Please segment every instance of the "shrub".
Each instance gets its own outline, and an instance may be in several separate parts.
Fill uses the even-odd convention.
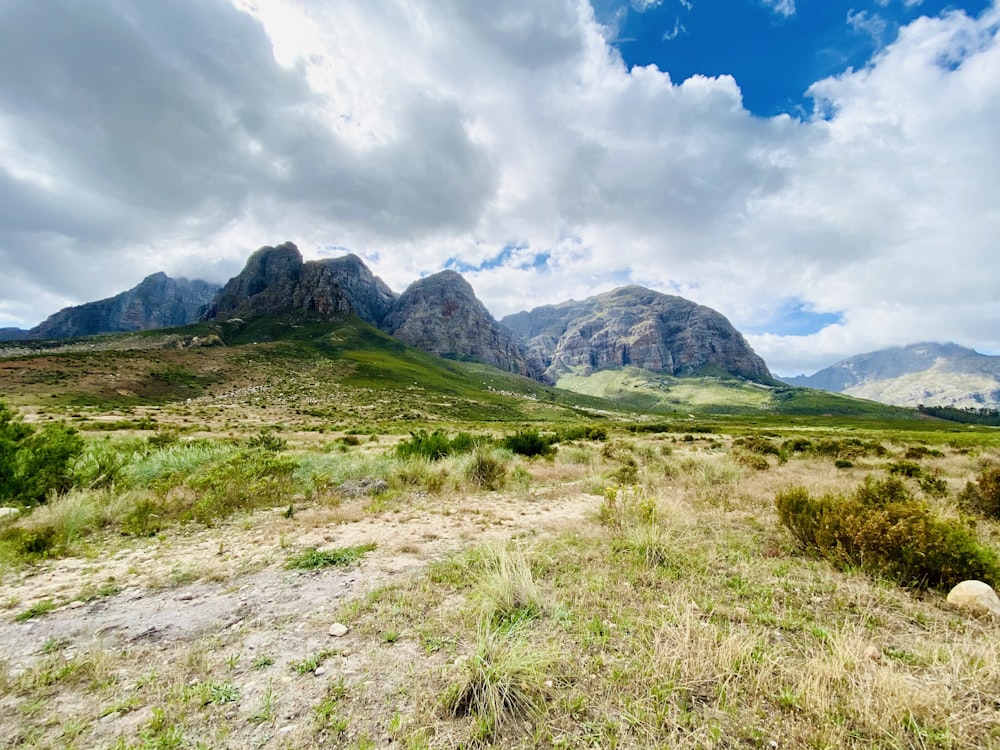
[[[71,463],[83,448],[83,441],[73,428],[60,424],[50,424],[37,431],[24,423],[20,415],[0,401],[0,500],[12,499],[22,505],[28,507],[44,502],[49,492],[66,492],[72,485]]]
[[[780,451],[777,445],[765,437],[758,435],[750,435],[738,438],[733,441],[733,445],[741,448],[750,453],[762,455],[779,455]]]
[[[891,463],[887,466],[887,471],[893,475],[899,475],[905,477],[914,478],[919,477],[922,473],[922,467],[917,463],[905,460]]]
[[[287,441],[274,433],[272,430],[265,429],[247,440],[248,447],[274,452],[279,452],[287,449]]]
[[[499,490],[504,486],[507,475],[507,467],[505,462],[491,451],[484,449],[479,449],[474,454],[466,472],[466,479],[477,488],[488,490]]]
[[[531,429],[527,430],[519,430],[515,434],[506,436],[501,442],[501,446],[516,454],[528,457],[552,455],[555,451],[553,445],[556,436],[543,436],[536,430]]]
[[[752,469],[759,471],[769,470],[770,465],[765,456],[759,453],[751,452],[738,451],[733,454],[734,459],[739,463]]]
[[[893,476],[878,482],[870,477],[849,497],[839,497],[828,495],[814,499],[805,488],[796,487],[777,493],[776,504],[780,523],[788,529],[804,549],[830,560],[841,567],[858,567],[872,574],[886,576],[905,586],[915,588],[948,587],[966,579],[997,580],[1000,568],[995,551],[980,543],[971,528],[961,522],[937,517],[926,504],[911,497],[902,481]]]
[[[1000,465],[990,464],[981,469],[974,482],[969,482],[959,498],[961,503],[972,511],[987,518],[1000,520]]]
[[[460,433],[450,440],[445,433],[439,430],[429,433],[424,430],[419,430],[411,433],[410,438],[397,444],[395,448],[395,455],[402,459],[419,457],[435,461],[450,455],[471,452],[486,441],[482,438],[476,437],[466,433]]]

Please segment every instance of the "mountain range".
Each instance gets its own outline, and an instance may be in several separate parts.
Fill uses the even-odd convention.
[[[476,361],[551,384],[566,374],[589,374],[596,371],[629,366],[670,375],[717,373],[770,382],[768,367],[722,314],[687,300],[635,286],[625,287],[578,302],[574,301],[518,313],[498,322],[475,295],[467,280],[449,269],[415,281],[401,295],[394,292],[355,255],[305,262],[293,242],[260,248],[250,256],[243,270],[221,287],[154,274],[133,289],[108,299],[64,309],[29,331],[8,330],[7,339],[72,337],[177,326],[203,320],[219,321],[277,315],[305,320],[340,319],[353,314],[406,344],[441,357]]]
[[[809,387],[901,406],[932,405],[971,409],[1000,407],[1000,356],[985,355],[952,343],[923,342],[853,356],[808,376],[781,378],[783,382],[794,386]]]

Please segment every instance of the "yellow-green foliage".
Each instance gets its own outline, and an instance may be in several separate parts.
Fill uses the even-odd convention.
[[[947,587],[969,578],[992,582],[997,580],[1000,569],[995,551],[979,542],[972,528],[961,522],[940,517],[925,503],[912,497],[903,482],[894,476],[879,481],[870,477],[849,496],[826,495],[814,498],[804,487],[794,487],[777,494],[776,505],[780,521],[806,550],[816,553],[843,567],[859,567],[871,573],[891,578],[905,586],[917,588]]]
[[[969,482],[962,494],[961,501],[973,511],[987,518],[1000,519],[1000,464],[989,464],[982,469],[977,476],[975,482]]]

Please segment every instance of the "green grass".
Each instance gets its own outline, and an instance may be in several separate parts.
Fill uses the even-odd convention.
[[[308,548],[292,555],[286,562],[286,568],[291,569],[310,570],[328,567],[345,567],[359,561],[376,547],[376,543],[366,543],[361,545],[342,547],[330,550],[319,550],[315,548]]]

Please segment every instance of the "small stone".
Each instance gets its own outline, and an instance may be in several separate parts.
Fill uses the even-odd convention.
[[[344,624],[340,623],[335,623],[330,626],[329,633],[330,636],[338,638],[345,636],[350,630]]]
[[[551,679],[545,680],[544,685],[545,689],[550,689],[554,687],[554,681]]]
[[[879,661],[882,657],[882,652],[875,646],[871,645],[866,648],[865,652],[865,656],[869,659],[873,661]]]
[[[71,610],[80,608],[86,606],[86,602],[80,600],[76,600],[70,603],[65,607]]]
[[[991,615],[995,617],[1000,617],[1000,600],[992,587],[982,581],[974,580],[966,580],[955,586],[947,596],[947,601],[954,606],[967,610],[976,615]]]
[[[278,731],[279,734],[284,735],[294,731],[295,727],[294,725],[287,725],[280,728]]]
[[[322,666],[320,666],[315,669],[314,674],[314,675],[318,677],[323,675],[326,674],[326,668]]]

